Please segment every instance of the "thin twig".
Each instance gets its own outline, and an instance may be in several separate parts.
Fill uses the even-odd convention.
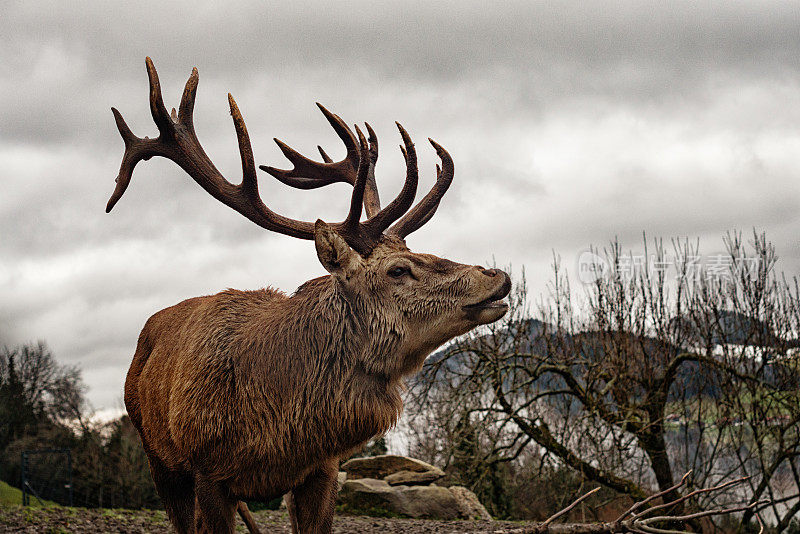
[[[546,527],[554,521],[559,518],[567,514],[579,504],[592,495],[600,490],[602,488],[598,487],[586,493],[571,503],[570,505],[551,516],[547,519],[541,524],[542,527]]]
[[[642,512],[633,515],[634,518],[639,518],[645,515],[661,509],[672,507],[700,494],[719,491],[728,487],[739,484],[752,477],[742,477],[713,487],[697,489],[673,501],[652,507]]]
[[[650,496],[643,500],[635,503],[625,512],[620,516],[618,517],[617,521],[622,521],[627,516],[631,514],[646,504],[670,492],[674,491],[683,486],[688,478],[693,472],[693,470],[691,470],[685,473],[680,482],[667,489]]]
[[[733,513],[747,510],[752,508],[759,504],[762,504],[766,501],[758,501],[758,502],[743,506],[731,508],[708,510],[680,516],[657,516],[635,520],[641,525],[649,525],[656,522],[663,521],[687,521],[703,517]]]
[[[696,495],[718,491],[746,481],[749,477],[744,477],[714,486],[695,490],[670,502],[663,503],[640,512],[634,513],[643,506],[685,485],[692,471],[684,475],[679,483],[634,504],[615,521],[598,523],[552,524],[555,520],[564,516],[582,502],[601,488],[596,488],[578,498],[569,505],[541,523],[522,528],[506,530],[495,530],[499,534],[535,534],[558,533],[581,534],[616,534],[621,533],[644,534],[691,534],[690,531],[661,528],[652,525],[660,523],[681,523],[705,517],[731,514],[747,510],[756,509],[768,501],[760,500],[745,506],[709,510],[680,515],[650,515],[655,511],[673,507]],[[760,526],[759,534],[764,534],[764,524],[757,511],[756,517]]]

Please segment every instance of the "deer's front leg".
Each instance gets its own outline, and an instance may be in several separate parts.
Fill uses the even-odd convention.
[[[331,534],[334,509],[337,496],[337,485],[338,461],[335,460],[311,473],[302,484],[292,490],[287,499],[287,505],[292,525],[293,534]]]

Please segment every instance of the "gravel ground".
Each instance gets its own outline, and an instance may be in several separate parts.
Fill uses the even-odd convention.
[[[0,508],[0,532],[48,534],[87,533],[141,533],[166,534],[172,532],[164,511],[109,509],[55,508],[26,508],[15,506]],[[384,534],[459,533],[493,532],[499,529],[519,527],[519,523],[484,521],[444,521],[362,517],[337,515],[334,521],[334,533],[341,534],[368,533],[374,532]],[[288,517],[285,511],[261,511],[253,513],[262,533],[290,533]],[[243,524],[237,518],[237,532],[247,532]]]

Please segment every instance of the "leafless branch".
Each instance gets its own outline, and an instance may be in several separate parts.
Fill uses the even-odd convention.
[[[668,534],[687,534],[691,531],[663,527],[654,525],[669,525],[680,524],[706,517],[727,515],[748,510],[755,510],[767,501],[757,501],[747,505],[721,508],[677,515],[653,515],[657,510],[674,509],[687,500],[699,494],[717,492],[746,481],[749,477],[744,477],[711,487],[699,489],[665,503],[634,513],[649,503],[685,486],[692,472],[688,472],[682,477],[681,482],[668,489],[654,494],[636,503],[613,521],[593,523],[572,523],[554,524],[555,520],[566,515],[578,505],[600,489],[596,488],[584,494],[569,505],[543,522],[533,526],[507,530],[495,530],[495,534],[601,534],[605,533]],[[759,534],[763,534],[764,526],[758,512],[756,515],[760,528]]]

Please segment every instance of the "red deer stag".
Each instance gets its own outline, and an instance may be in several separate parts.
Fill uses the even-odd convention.
[[[331,532],[339,461],[394,425],[401,412],[402,378],[418,371],[427,355],[447,341],[479,325],[494,322],[506,313],[510,279],[504,271],[457,263],[426,254],[412,253],[403,240],[431,218],[452,180],[454,169],[450,155],[432,140],[442,164],[432,190],[411,209],[418,182],[416,151],[406,131],[398,124],[407,171],[404,186],[395,200],[381,209],[374,178],[378,147],[374,132],[367,124],[368,141],[356,125],[356,136],[338,116],[318,106],[347,148],[347,157],[335,163],[320,147],[323,163],[308,159],[276,139],[294,169],[261,168],[294,188],[309,189],[345,181],[353,186],[349,212],[343,223],[302,222],[274,213],[260,199],[250,139],[239,109],[229,94],[229,102],[243,166],[243,180],[237,185],[225,179],[205,153],[196,136],[192,118],[199,73],[194,69],[185,87],[178,111],[166,112],[155,67],[147,57],[151,113],[160,135],[155,139],[135,137],[116,108],[112,110],[126,147],[114,191],[106,210],[110,211],[128,187],[135,164],[157,155],[174,161],[213,197],[266,229],[314,242],[320,263],[331,274],[304,283],[291,296],[270,288],[253,291],[227,290],[217,294],[189,299],[152,315],[142,330],[125,385],[125,403],[131,419],[142,437],[155,485],[177,532],[233,532],[238,501],[271,499],[287,493],[293,533]],[[362,205],[366,208],[366,220],[361,221]]]

